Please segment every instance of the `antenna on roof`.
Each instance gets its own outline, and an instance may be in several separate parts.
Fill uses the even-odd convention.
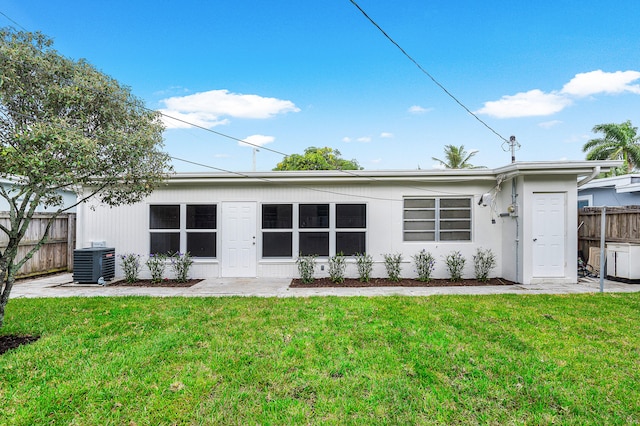
[[[254,147],[253,149],[252,166],[252,171],[255,172],[256,170],[256,153],[260,150]]]
[[[515,150],[520,148],[522,146],[517,141],[515,136],[510,136],[509,141],[510,142],[503,142],[502,147],[504,151],[510,151],[511,153],[511,162],[514,163],[515,161]],[[508,145],[508,148],[505,147],[505,145]]]

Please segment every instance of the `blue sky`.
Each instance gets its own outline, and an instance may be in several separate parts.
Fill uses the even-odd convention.
[[[479,150],[472,163],[495,168],[510,162],[510,154],[502,150],[504,142],[451,99],[396,48],[347,0],[304,1],[296,0],[252,1],[146,1],[4,0],[0,11],[31,32],[38,30],[53,38],[58,52],[75,59],[84,58],[131,89],[147,106],[221,133],[288,154],[302,152],[307,146],[329,146],[340,150],[346,159],[356,158],[365,169],[425,169],[434,167],[446,144],[463,145],[469,150]],[[421,0],[393,1],[361,0],[357,2],[397,43],[452,94],[505,139],[514,134],[521,146],[515,157],[522,161],[585,159],[581,147],[591,137],[594,124],[630,121],[640,126],[640,2],[636,0],[603,1],[431,1]],[[253,149],[203,129],[183,127],[178,121],[166,120],[165,148],[171,155],[226,170],[251,171]],[[256,156],[257,171],[272,169],[283,156],[262,149]],[[207,171],[200,167],[175,161],[176,171]],[[0,15],[0,26],[16,25]]]

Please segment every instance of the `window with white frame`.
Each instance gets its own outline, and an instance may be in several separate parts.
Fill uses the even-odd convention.
[[[192,257],[215,258],[217,249],[216,243],[217,235],[217,206],[213,204],[181,204],[177,205],[150,205],[149,213],[150,243],[150,253],[164,253],[189,252]]]
[[[593,202],[593,195],[585,195],[581,196],[577,196],[577,203],[578,209],[585,207],[589,207],[592,206]]]
[[[322,203],[318,204],[262,204],[262,258],[289,258],[299,254],[304,255],[316,255],[325,257],[340,253],[348,256],[366,252],[366,204],[343,204]]]
[[[460,198],[412,198],[406,197],[404,201],[403,220],[403,238],[404,242],[425,241],[471,241],[471,219],[472,201],[470,197]]]
[[[293,227],[293,206],[290,204],[264,204],[262,207],[262,256],[266,258],[277,257],[292,257]]]

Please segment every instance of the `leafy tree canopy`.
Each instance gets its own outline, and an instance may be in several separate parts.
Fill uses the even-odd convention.
[[[464,144],[458,147],[453,145],[445,145],[444,151],[446,160],[442,160],[432,156],[433,160],[438,162],[446,168],[451,169],[469,169],[482,168],[485,166],[475,166],[468,162],[472,157],[476,155],[478,151],[467,152],[464,148]]]
[[[625,122],[620,124],[611,123],[609,124],[600,124],[593,127],[592,131],[595,133],[601,133],[603,137],[589,140],[583,147],[583,152],[587,153],[586,160],[623,160],[623,165],[613,170],[608,174],[612,176],[626,174],[640,167],[640,137],[637,132],[637,127],[633,127],[630,120]]]
[[[341,158],[341,153],[337,150],[327,147],[320,148],[314,147],[306,148],[303,155],[295,154],[288,156],[272,170],[279,171],[308,170],[361,170],[362,168],[355,159],[349,160]]]
[[[0,223],[0,238],[9,244],[0,252],[0,327],[16,271],[45,243],[44,238],[22,259],[17,259],[17,248],[38,205],[58,207],[57,214],[64,210],[60,189],[83,190],[81,201],[93,196],[100,202],[112,206],[135,202],[150,194],[171,170],[169,156],[162,151],[162,126],[158,114],[145,108],[143,102],[132,95],[131,91],[83,60],[74,61],[61,55],[52,48],[52,40],[40,33],[18,32],[11,29],[0,29],[0,178],[13,182],[8,186],[0,185],[0,194],[9,204],[10,221]]]

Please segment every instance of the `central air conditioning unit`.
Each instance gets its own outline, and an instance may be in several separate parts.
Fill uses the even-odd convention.
[[[73,281],[80,283],[98,283],[101,277],[104,280],[112,280],[115,275],[115,248],[87,248],[74,250],[73,275]]]

